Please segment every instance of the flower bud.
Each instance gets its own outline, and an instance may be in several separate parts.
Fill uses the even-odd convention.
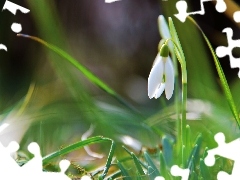
[[[165,44],[163,44],[160,50],[160,56],[164,57],[168,57],[169,55],[169,49],[167,45]]]

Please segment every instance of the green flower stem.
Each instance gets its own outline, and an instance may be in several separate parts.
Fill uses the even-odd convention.
[[[179,62],[181,66],[182,78],[182,98],[181,111],[182,117],[180,118],[177,117],[177,148],[180,155],[181,153],[182,160],[181,164],[184,165],[187,159],[185,152],[184,153],[185,149],[186,148],[182,149],[183,146],[186,146],[186,139],[187,141],[186,132],[186,116],[187,98],[187,74],[186,63],[185,58],[183,53],[181,53],[180,49],[177,44],[173,39],[168,39],[165,41],[165,45],[166,44],[171,40],[173,43],[175,47],[175,53]],[[176,65],[176,64],[177,63],[173,64]],[[177,96],[176,100],[178,98]]]
[[[175,79],[175,83],[174,87],[175,91],[174,92],[175,98],[174,100],[175,106],[177,117],[176,121],[177,135],[177,149],[179,153],[180,151],[182,142],[181,144],[181,142],[180,138],[181,138],[180,134],[181,130],[181,125],[180,110],[181,108],[179,102],[179,93],[180,87],[179,89],[178,75],[179,77],[178,67],[177,58],[174,52],[171,51],[172,59],[173,59]]]
[[[184,83],[183,81],[182,86],[182,111],[181,126],[180,124],[181,128],[181,132],[182,144],[186,147],[187,142],[186,131],[186,114],[187,98],[187,83]],[[182,163],[183,164],[185,164],[186,160],[187,162],[186,152],[183,160]]]

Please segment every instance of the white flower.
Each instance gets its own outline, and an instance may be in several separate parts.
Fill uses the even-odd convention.
[[[165,94],[167,99],[169,100],[172,96],[174,88],[174,70],[171,58],[169,56],[169,48],[172,54],[173,52],[173,43],[170,41],[166,41],[168,42],[168,46],[164,43],[162,46],[160,41],[161,48],[160,51],[155,59],[153,66],[149,75],[148,82],[148,95],[150,99],[154,97],[156,98],[156,99],[160,97],[164,90],[165,90]],[[161,36],[164,40],[169,39],[171,39],[171,37],[169,29],[165,19],[163,15],[160,15],[158,18],[159,31],[160,31]]]
[[[158,53],[153,66],[149,75],[148,82],[148,95],[150,99],[154,97],[156,98],[156,99],[160,97],[164,90],[165,90],[165,94],[167,99],[169,100],[172,96],[174,88],[174,70],[171,58],[169,56],[165,57],[161,56],[160,53]],[[168,46],[164,45],[162,46],[166,46],[166,47]]]

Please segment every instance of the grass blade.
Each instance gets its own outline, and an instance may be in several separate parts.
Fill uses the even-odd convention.
[[[211,175],[208,168],[205,164],[203,159],[201,157],[200,162],[200,169],[201,177],[202,175],[203,179],[207,179],[211,177]]]
[[[76,150],[79,149],[83,148],[85,146],[93,144],[105,142],[109,142],[109,141],[113,143],[113,141],[111,139],[102,137],[103,136],[95,136],[97,137],[92,137],[87,139],[83,141],[78,142],[63,148],[48,155],[42,158],[44,159],[42,159],[43,165],[49,164],[47,163],[51,162],[49,161],[57,157],[67,154]]]
[[[160,162],[160,175],[164,177],[166,179],[170,179],[168,180],[172,179],[170,175],[170,172],[166,169],[168,168],[166,164],[166,162],[163,156],[162,152],[161,150],[159,154]]]
[[[151,179],[152,177],[153,179],[158,176],[160,175],[160,173],[157,168],[153,162],[151,158],[147,152],[144,152],[144,157],[146,161],[148,164],[148,170],[152,171],[148,173]],[[150,165],[151,168],[149,168]]]
[[[84,66],[81,64],[74,58],[69,54],[56,46],[49,43],[37,37],[33,36],[26,35],[22,34],[17,34],[17,36],[31,39],[45,46],[57,54],[61,57],[65,59],[81,72],[87,79],[97,86],[102,89],[109,94],[115,98],[121,103],[130,109],[138,113],[139,115],[139,113],[133,106],[128,103],[119,95],[105,83],[101,80],[89,70]]]
[[[189,168],[191,172],[192,171],[194,170],[194,164],[198,164],[197,161],[199,158],[199,153],[202,142],[202,134],[199,134],[196,139],[195,141],[195,145],[193,149],[192,150],[191,154],[189,155],[188,164],[187,162],[188,170]]]
[[[145,176],[145,174],[143,170],[139,161],[139,160],[134,153],[131,153],[131,155],[134,161],[134,163],[136,167],[139,174],[139,175],[144,176]]]
[[[154,169],[150,166],[148,166],[147,170],[147,174],[150,179],[156,179],[154,178],[158,176],[155,175],[155,173]]]
[[[111,140],[112,142],[109,154],[107,160],[104,170],[101,176],[103,179],[104,179],[107,174],[108,171],[112,162],[113,155],[115,150],[116,146],[114,142],[114,141]]]
[[[122,174],[122,178],[125,180],[131,180],[131,179],[128,173],[121,163],[118,161],[117,160],[117,164],[119,168],[120,169]]]
[[[188,16],[188,19],[196,25],[201,32],[210,50],[213,57],[216,68],[221,82],[222,87],[226,97],[228,103],[230,107],[232,113],[237,123],[239,128],[240,128],[240,120],[236,106],[231,93],[230,89],[223,71],[217,56],[216,55],[216,54],[212,47],[210,42],[202,30],[199,26],[195,21],[194,19]]]
[[[185,59],[185,58],[182,48],[181,44],[176,31],[175,27],[171,18],[169,16],[169,25],[170,33],[172,38],[176,44],[175,46],[174,44],[174,50],[179,60],[181,60]]]
[[[173,149],[172,145],[169,140],[165,135],[162,140],[163,150],[163,156],[165,160],[167,166],[170,167],[172,164],[173,166]]]

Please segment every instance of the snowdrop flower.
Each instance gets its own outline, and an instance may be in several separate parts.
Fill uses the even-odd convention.
[[[154,97],[156,98],[156,99],[160,97],[164,90],[165,90],[165,94],[167,99],[169,100],[172,96],[174,88],[174,70],[173,66],[172,61],[168,54],[169,54],[169,50],[167,45],[165,43],[160,50],[160,52],[158,53],[153,66],[149,75],[148,82],[148,95],[150,99]]]

